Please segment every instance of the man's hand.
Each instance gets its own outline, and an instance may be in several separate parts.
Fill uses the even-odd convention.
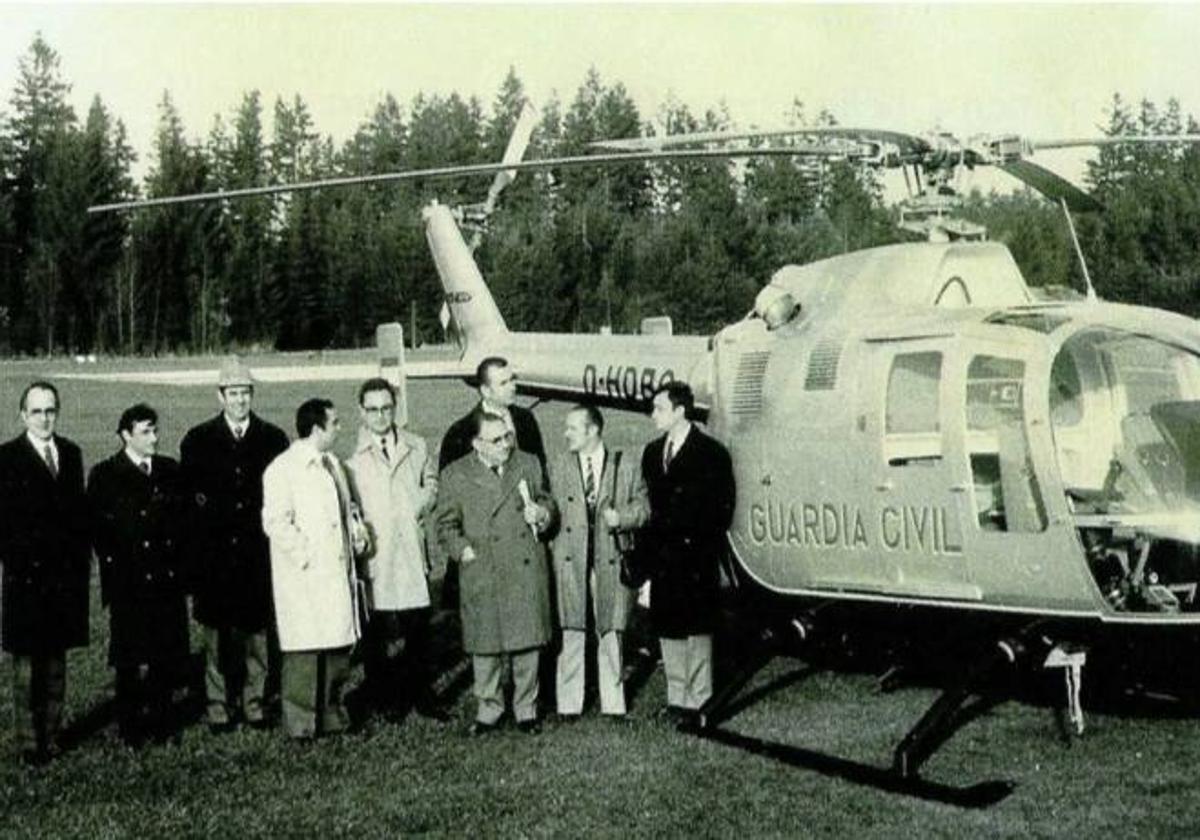
[[[523,509],[523,515],[527,524],[540,530],[545,527],[549,520],[549,511],[545,508],[535,503],[526,503]]]
[[[620,521],[619,514],[611,507],[607,507],[602,512],[602,517],[605,524],[610,530],[615,530],[619,527]]]
[[[464,564],[470,563],[476,559],[476,554],[472,546],[468,545],[463,549],[459,560]]]

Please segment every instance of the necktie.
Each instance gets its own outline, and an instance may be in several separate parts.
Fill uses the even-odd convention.
[[[381,451],[385,460],[386,461],[390,462],[390,454],[387,436],[380,438]]]
[[[139,462],[139,468],[145,475],[149,476],[151,471],[150,461],[147,460]]]
[[[594,468],[594,461],[590,458],[585,458],[586,467],[585,474],[585,485],[584,489],[586,502],[589,508],[594,508],[596,501],[596,478]]]
[[[58,465],[54,455],[54,451],[48,443],[43,450],[43,456],[52,477],[57,478],[58,474]]]
[[[674,442],[668,439],[664,455],[664,459],[663,464],[665,473],[669,468],[670,464],[674,456]]]
[[[242,425],[234,426],[234,436],[236,441],[241,441],[245,433],[245,429]]]
[[[489,467],[493,473],[498,477],[502,477],[502,465],[493,465]]]

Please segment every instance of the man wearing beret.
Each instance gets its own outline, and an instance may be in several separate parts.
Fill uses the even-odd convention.
[[[278,659],[272,639],[273,622],[269,546],[261,525],[262,477],[266,467],[290,445],[286,433],[251,411],[255,385],[250,371],[236,356],[225,359],[218,373],[217,396],[222,412],[188,431],[180,445],[181,463],[188,489],[193,528],[194,613],[201,627],[206,660],[207,722],[215,734],[231,730],[240,719],[255,727],[267,726],[265,696],[270,668]]]

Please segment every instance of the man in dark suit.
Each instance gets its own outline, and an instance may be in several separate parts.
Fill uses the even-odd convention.
[[[502,418],[508,431],[515,436],[515,448],[535,456],[544,474],[546,470],[546,458],[542,436],[536,419],[531,411],[515,404],[517,375],[503,357],[487,357],[477,365],[475,381],[481,400],[472,410],[451,425],[443,437],[439,452],[438,467],[439,475],[449,465],[473,451],[476,412],[482,411]],[[458,609],[458,566],[448,562],[442,592],[442,608]]]
[[[546,463],[543,439],[536,419],[531,411],[515,404],[517,375],[503,357],[489,357],[482,360],[477,367],[475,380],[480,397],[478,405],[450,426],[443,438],[439,454],[439,473],[455,461],[472,452],[475,437],[474,418],[477,409],[502,418],[508,430],[514,434],[516,449],[535,455],[544,472]]]
[[[653,395],[652,418],[657,429],[664,433],[644,447],[642,469],[650,500],[650,515],[641,546],[651,575],[650,608],[652,623],[660,639],[668,692],[668,710],[686,724],[693,723],[696,713],[712,694],[712,635],[717,621],[719,568],[734,507],[735,489],[730,457],[724,446],[695,427],[690,420],[695,401],[690,386],[679,381],[661,386]]]
[[[171,694],[189,650],[183,544],[186,537],[187,497],[176,461],[156,454],[158,438],[156,411],[144,404],[136,404],[122,413],[117,427],[123,448],[91,470],[87,491],[93,517],[93,542],[100,564],[102,600],[110,609],[109,663],[116,669],[116,699],[121,738],[134,747],[148,736],[159,742],[172,735]]]
[[[80,448],[54,432],[61,403],[55,386],[42,380],[27,386],[20,399],[20,415],[26,431],[0,447],[0,562],[3,566],[2,599],[2,647],[13,656],[14,731],[21,760],[30,764],[42,764],[56,753],[65,688],[66,649],[88,644],[88,597],[91,560]]]
[[[181,464],[191,504],[193,532],[191,542],[195,618],[202,628],[206,662],[207,722],[214,733],[231,731],[240,717],[253,727],[266,727],[265,696],[269,682],[278,682],[276,643],[271,645],[273,618],[269,545],[261,524],[262,476],[267,466],[290,445],[285,432],[251,412],[255,385],[250,370],[234,355],[224,361],[218,373],[217,394],[222,413],[188,430],[180,445]]]

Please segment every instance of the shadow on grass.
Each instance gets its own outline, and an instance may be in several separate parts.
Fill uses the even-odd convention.
[[[717,728],[695,732],[698,737],[768,758],[796,768],[809,770],[828,776],[889,792],[966,808],[988,808],[1004,799],[1016,788],[1014,783],[1001,780],[983,782],[966,787],[956,787],[919,778],[905,778],[890,770],[860,763],[802,748],[768,741]]]

